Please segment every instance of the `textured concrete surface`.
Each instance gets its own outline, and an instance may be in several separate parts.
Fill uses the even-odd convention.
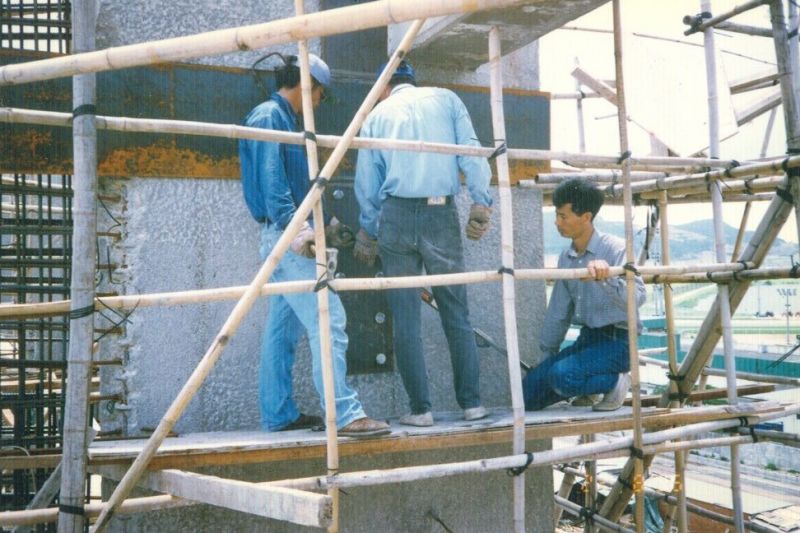
[[[491,473],[476,474],[399,484],[345,489],[340,496],[340,531],[349,533],[400,532],[423,532],[438,533],[446,531],[477,533],[492,533],[512,530],[512,482],[504,470]],[[215,507],[204,505],[128,516],[116,515],[109,530],[129,533],[141,531],[181,532],[196,531],[295,533],[320,530],[252,516]],[[341,458],[341,472],[471,460],[509,454],[510,445],[488,446],[389,455]],[[526,474],[526,530],[539,533],[553,531],[552,470],[548,467],[529,469]],[[300,476],[320,475],[326,470],[323,460],[251,465],[245,468],[222,468],[204,469],[202,473],[252,481],[265,481]],[[530,443],[529,451],[543,451],[543,444]]]

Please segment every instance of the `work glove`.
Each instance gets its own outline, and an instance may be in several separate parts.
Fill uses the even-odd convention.
[[[490,226],[491,211],[490,207],[475,203],[473,203],[470,209],[469,218],[467,223],[465,226],[465,232],[467,237],[472,240],[478,240],[483,236]]]
[[[334,217],[331,221],[330,225],[326,226],[325,231],[326,242],[328,246],[343,249],[353,247],[355,240],[354,233],[350,227],[340,222]]]
[[[299,255],[309,258],[315,258],[314,241],[314,231],[306,221],[299,232],[291,242],[290,247],[292,251]]]
[[[356,259],[370,267],[374,265],[377,254],[378,245],[377,240],[369,236],[367,232],[362,228],[357,232],[355,239],[355,244],[353,250],[353,254]]]

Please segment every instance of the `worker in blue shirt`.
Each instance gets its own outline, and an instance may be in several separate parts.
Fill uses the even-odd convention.
[[[467,238],[479,240],[489,227],[492,201],[489,191],[491,172],[486,159],[437,153],[362,149],[358,154],[354,189],[361,209],[354,253],[357,259],[371,265],[380,254],[384,276],[420,276],[424,270],[429,275],[464,272],[464,261],[458,214],[453,198],[460,192],[459,171],[463,172],[473,202],[466,228]],[[451,91],[441,88],[417,87],[414,69],[405,61],[398,66],[378,104],[362,126],[360,137],[409,140],[479,146],[472,124],[463,102]],[[410,413],[399,420],[403,425],[431,426],[433,421],[426,368],[422,345],[419,288],[387,290],[386,296],[394,318],[394,351],[401,376],[410,401]],[[466,287],[462,285],[433,287],[433,291],[450,351],[456,397],[467,421],[485,418],[489,412],[480,403],[478,353],[469,316]]]
[[[259,377],[261,420],[264,430],[275,431],[307,428],[323,424],[320,417],[300,413],[292,396],[292,370],[295,348],[304,331],[308,334],[312,357],[313,381],[324,409],[324,399],[321,366],[317,297],[316,293],[297,293],[271,296],[262,347]],[[249,140],[241,140],[239,146],[243,192],[250,213],[262,225],[260,251],[262,259],[266,258],[279,240],[311,186],[304,146]],[[371,436],[389,433],[389,425],[367,417],[355,392],[346,382],[346,352],[348,341],[345,331],[346,317],[341,301],[336,294],[329,294],[330,328],[333,362],[337,427],[341,436]],[[282,67],[276,70],[277,91],[268,100],[255,107],[245,119],[245,126],[284,131],[298,131],[302,102],[299,69],[294,56],[287,56]],[[314,230],[307,220],[272,274],[270,282],[316,279],[316,266],[313,250]],[[318,106],[331,79],[328,66],[312,53],[309,58],[313,87],[312,95],[314,107]],[[346,229],[333,218],[325,229],[329,245],[345,244]]]

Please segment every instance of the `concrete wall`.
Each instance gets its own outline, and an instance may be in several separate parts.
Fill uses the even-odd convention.
[[[134,177],[108,185],[122,198],[115,211],[124,238],[112,245],[117,290],[129,295],[249,284],[259,267],[257,224],[248,216],[237,180],[145,179]],[[101,404],[102,429],[137,436],[156,426],[231,311],[233,301],[176,307],[136,309],[129,317],[122,338],[105,340],[101,357],[121,357],[126,365],[103,370],[103,391],[125,394],[126,402]],[[423,482],[396,487],[349,491],[353,496],[343,498],[343,531],[411,531],[442,530],[424,514],[432,507],[454,531],[490,531],[511,518],[510,482],[504,474]],[[182,1],[155,4],[141,0],[102,0],[98,21],[98,46],[107,47],[280,18],[293,13],[293,2],[232,1],[224,0],[202,3]],[[263,298],[248,315],[176,428],[179,433],[251,429],[259,427],[257,370],[263,323],[268,310]],[[263,530],[264,522],[216,509],[201,507],[119,520],[117,530],[210,530],[234,531]],[[543,265],[541,199],[533,190],[514,189],[516,267],[539,267]],[[424,344],[428,359],[433,404],[436,411],[457,410],[445,339],[434,310],[423,310]],[[369,414],[382,419],[407,412],[407,399],[397,372],[350,377]],[[523,357],[531,362],[539,357],[534,334],[539,328],[545,303],[543,283],[519,282],[517,292],[520,346]],[[344,470],[449,461],[508,453],[508,446],[342,460]],[[471,285],[469,293],[473,324],[504,345],[504,332],[500,283]],[[481,349],[482,401],[489,407],[510,405],[506,358],[490,349]],[[550,470],[528,477],[530,530],[548,531],[552,507]],[[496,211],[492,230],[481,242],[466,241],[467,269],[496,270],[500,265],[499,216]],[[304,340],[298,350],[294,376],[295,396],[304,412],[322,413],[311,381],[310,352]],[[258,479],[299,476],[324,471],[323,462],[226,469],[220,475]],[[247,66],[261,54],[254,52],[200,60],[204,63]],[[458,202],[463,224],[470,201],[464,190]],[[269,531],[297,531],[277,523],[270,525]],[[318,3],[307,2],[306,9],[314,11]]]

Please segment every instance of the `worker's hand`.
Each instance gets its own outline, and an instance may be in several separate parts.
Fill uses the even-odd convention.
[[[363,228],[357,232],[355,239],[355,244],[353,250],[353,254],[356,259],[370,267],[374,265],[377,254],[378,244],[377,240],[369,236]]]
[[[290,245],[291,250],[297,254],[309,258],[314,258],[315,256],[314,239],[315,237],[313,228],[306,222],[292,241]]]
[[[490,226],[491,211],[490,207],[475,203],[473,203],[470,210],[468,222],[465,227],[465,232],[467,237],[472,240],[478,240],[483,236]]]
[[[589,279],[598,280],[603,280],[609,277],[609,264],[605,260],[599,259],[590,261],[587,265],[587,269],[589,272]]]
[[[353,247],[355,241],[355,237],[352,229],[348,226],[340,222],[334,216],[331,221],[330,225],[326,226],[325,231],[326,242],[328,246],[343,249]]]

